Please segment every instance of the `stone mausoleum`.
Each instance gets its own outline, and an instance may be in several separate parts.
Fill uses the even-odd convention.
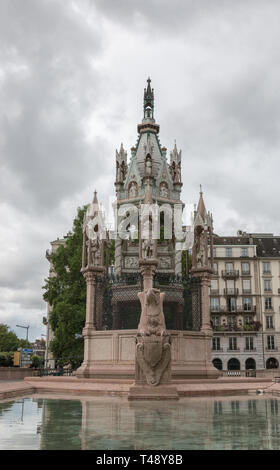
[[[152,257],[155,268],[150,285],[164,293],[163,308],[166,326],[171,339],[171,350],[172,362],[171,373],[172,379],[181,378],[199,378],[216,377],[220,374],[213,366],[211,360],[212,329],[210,325],[210,302],[209,291],[213,260],[211,253],[212,241],[212,218],[205,208],[202,192],[194,216],[194,240],[193,251],[194,255],[192,271],[182,270],[182,260],[188,253],[182,251],[182,244],[176,233],[178,227],[175,223],[180,212],[184,206],[181,197],[182,184],[181,173],[182,154],[175,145],[168,160],[166,148],[161,145],[159,138],[159,127],[154,118],[154,91],[149,78],[144,93],[144,106],[142,123],[137,126],[138,136],[136,146],[132,147],[130,162],[122,143],[120,149],[116,153],[115,208],[120,218],[117,222],[118,231],[114,234],[115,250],[114,275],[108,275],[108,268],[104,254],[108,239],[92,238],[88,231],[86,219],[84,227],[83,262],[82,270],[87,286],[86,322],[83,332],[85,344],[84,362],[77,371],[77,377],[96,378],[135,378],[135,339],[141,311],[138,293],[143,291],[143,278],[140,272],[140,260],[149,264]],[[158,240],[152,247],[149,241],[144,240],[138,210],[146,203],[156,207],[158,220]],[[93,220],[98,210],[97,194],[87,214],[88,219]],[[90,228],[97,233],[102,228],[97,226]],[[181,238],[184,229],[181,225]]]

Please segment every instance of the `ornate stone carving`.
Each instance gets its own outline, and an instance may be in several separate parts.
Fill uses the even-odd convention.
[[[161,197],[167,198],[169,196],[168,187],[167,183],[166,182],[162,182],[160,185],[159,194]]]
[[[138,259],[137,257],[126,257],[125,260],[125,268],[133,268],[137,269],[139,268],[139,264]]]
[[[171,267],[171,259],[168,257],[159,257],[159,268],[162,269],[171,269],[172,265]]]
[[[136,360],[142,374],[149,385],[155,386],[162,382],[166,383],[170,381],[171,347],[171,343],[170,336],[166,333],[165,321],[163,311],[163,304],[164,294],[154,288],[150,288],[138,294],[139,299],[141,303],[141,315],[136,338]]]

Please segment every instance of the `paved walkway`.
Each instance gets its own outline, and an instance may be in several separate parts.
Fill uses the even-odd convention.
[[[130,388],[133,384],[133,381],[129,380],[87,379],[78,379],[75,377],[28,377],[21,381],[0,381],[0,399],[14,398],[22,396],[30,396],[34,394],[54,393],[58,395],[93,396],[111,395],[112,396],[127,396]],[[259,390],[265,393],[272,393],[280,396],[280,383],[275,383],[267,379],[245,378],[220,378],[216,380],[198,380],[178,381],[173,383],[177,388],[180,397],[209,396],[220,396],[241,395],[251,393],[255,393]]]

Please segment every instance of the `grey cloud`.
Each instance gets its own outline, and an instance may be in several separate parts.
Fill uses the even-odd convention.
[[[16,195],[20,192],[24,196],[24,200],[18,200],[18,204],[25,203],[26,207],[38,210],[38,204],[43,208],[53,208],[63,198],[80,190],[87,176],[92,147],[87,144],[82,124],[83,120],[98,101],[100,86],[98,71],[94,69],[90,61],[92,55],[98,55],[102,49],[101,40],[96,30],[88,27],[70,8],[72,2],[34,1],[23,2],[14,0],[1,2],[0,19],[1,54],[4,73],[3,83],[0,92],[1,105],[0,122],[1,149],[0,160],[3,171],[14,173],[18,180],[12,193]],[[2,199],[13,195],[3,193],[2,185]],[[95,151],[96,163],[100,163],[99,156]],[[16,110],[13,117],[12,108]]]

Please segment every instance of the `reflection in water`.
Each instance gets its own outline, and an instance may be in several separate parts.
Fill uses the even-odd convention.
[[[216,399],[183,399],[179,401],[157,402],[130,402],[123,398],[98,397],[94,398],[64,399],[35,398],[0,403],[0,449],[77,449],[120,450],[129,449],[144,450],[221,449],[279,449],[280,443],[279,400],[272,398],[268,399],[256,396],[256,398],[240,397]]]

